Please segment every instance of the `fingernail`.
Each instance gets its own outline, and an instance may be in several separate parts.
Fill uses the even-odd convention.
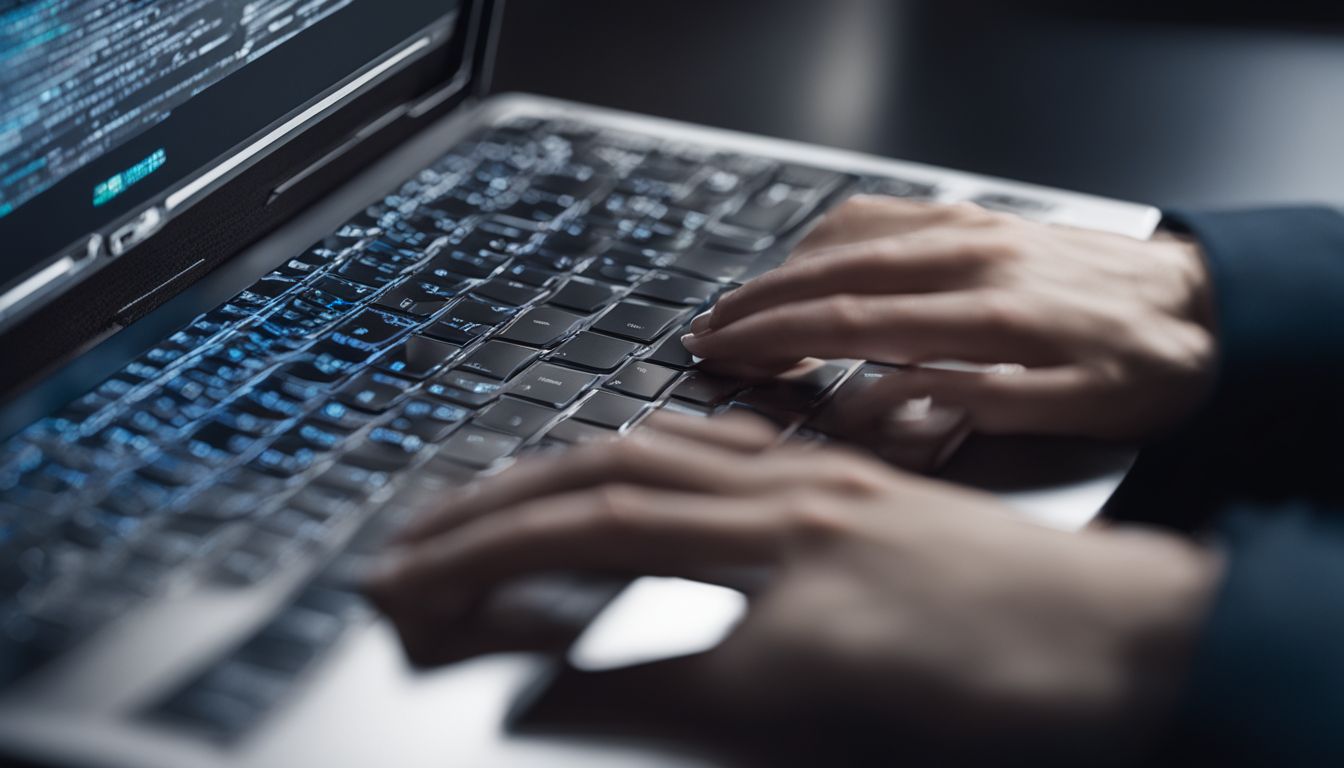
[[[712,330],[712,324],[711,319],[713,312],[712,308],[697,315],[692,321],[689,327],[693,334],[702,334]]]
[[[681,336],[680,340],[683,346],[694,356],[699,356],[703,357],[703,341],[697,337],[695,333],[688,333]]]

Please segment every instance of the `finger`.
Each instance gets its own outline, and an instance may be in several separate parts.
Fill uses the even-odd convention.
[[[687,334],[681,341],[690,353],[708,359],[734,359],[745,361],[781,358],[787,352],[797,357],[810,356],[824,359],[853,358],[895,363],[948,359],[993,363],[1008,362],[1038,365],[1052,363],[1063,357],[1046,324],[1031,314],[1030,310],[988,291],[874,297],[841,295],[769,308],[708,332]]]
[[[523,460],[502,473],[472,485],[445,501],[445,506],[412,522],[396,540],[411,543],[438,535],[477,517],[531,500],[612,483],[632,484],[649,488],[731,495],[751,492],[775,483],[779,468],[745,463],[738,454],[678,436],[653,433],[633,434],[618,443],[591,444],[573,447],[563,452]]]
[[[854,195],[827,213],[794,249],[791,260],[803,260],[835,246],[881,237],[908,233],[932,226],[961,221],[969,223],[982,217],[987,212],[975,206],[929,203],[879,195]]]
[[[894,411],[914,399],[931,398],[935,404],[964,410],[968,413],[972,428],[984,433],[1073,433],[1079,429],[1078,394],[1089,387],[1089,377],[1083,369],[1071,366],[1036,369],[1005,368],[996,372],[970,372],[920,368],[885,377],[851,398],[836,404],[841,423],[850,429],[861,430],[871,428],[874,422],[889,419]],[[900,424],[888,424],[881,428],[900,429]]]
[[[418,542],[392,554],[371,576],[367,589],[384,605],[443,611],[467,605],[473,597],[504,580],[539,572],[555,570],[606,571],[646,575],[693,576],[702,568],[771,564],[782,550],[783,519],[771,498],[723,498],[690,493],[644,489],[625,485],[610,485],[534,500],[475,519],[449,533]]]
[[[826,258],[790,263],[763,275],[721,298],[694,331],[721,327],[770,307],[833,295],[911,294],[978,287],[990,261],[985,255],[992,250],[977,238],[922,237],[917,235],[901,238],[882,238],[829,250]]]
[[[737,412],[709,418],[692,417],[658,411],[651,415],[641,424],[640,429],[702,443],[737,453],[752,454],[758,453],[775,444],[780,436],[779,430],[766,419]]]
[[[625,586],[625,580],[610,579],[600,582],[593,577],[583,578],[575,574],[550,573],[508,584],[471,603],[463,602],[448,610],[440,610],[441,606],[423,601],[412,603],[374,592],[375,602],[393,622],[409,660],[417,666],[431,667],[489,653],[514,652],[559,652],[571,644],[611,598]]]

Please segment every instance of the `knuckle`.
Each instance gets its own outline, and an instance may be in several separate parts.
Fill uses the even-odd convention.
[[[793,498],[789,506],[789,532],[794,540],[808,544],[822,544],[834,541],[844,536],[850,528],[849,514],[844,504],[837,504],[835,499],[816,493],[804,493]]]
[[[639,526],[639,493],[630,486],[612,483],[601,486],[593,492],[593,502],[590,507],[596,526],[610,531],[627,531]]]
[[[981,317],[985,324],[992,327],[1016,330],[1026,328],[1030,323],[1030,319],[1021,299],[1008,291],[989,291],[982,296],[980,307]]]
[[[831,322],[837,331],[847,334],[856,333],[866,327],[867,313],[863,304],[858,297],[851,295],[840,295],[827,299],[826,309]]]
[[[844,455],[832,455],[822,460],[821,470],[828,486],[842,494],[850,496],[868,496],[878,493],[883,487],[882,476],[870,466],[856,456]]]

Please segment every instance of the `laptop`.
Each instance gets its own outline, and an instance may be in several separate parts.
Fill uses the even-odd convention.
[[[183,768],[188,766],[665,764],[676,759],[619,746],[512,738],[502,725],[506,711],[552,662],[527,655],[486,657],[428,673],[408,669],[390,632],[350,585],[347,564],[376,548],[407,511],[524,453],[619,437],[659,408],[706,416],[739,408],[763,414],[801,436],[823,439],[827,403],[900,368],[858,361],[826,361],[798,378],[760,384],[700,372],[677,340],[685,324],[724,291],[779,264],[811,223],[846,196],[861,192],[937,202],[969,201],[1043,220],[1146,238],[1159,220],[1154,208],[959,172],[487,89],[501,4],[487,0],[176,0],[164,3],[34,0],[0,6],[0,511],[0,755],[41,764]],[[958,442],[952,425],[907,458],[930,468]],[[574,589],[573,611],[591,616],[614,591]]]

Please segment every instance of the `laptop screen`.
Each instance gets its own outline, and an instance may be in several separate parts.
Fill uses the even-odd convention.
[[[455,12],[459,0],[33,0],[17,3],[0,1],[0,289],[35,272],[59,250],[100,229],[200,171],[228,151],[414,38],[420,31]]]

